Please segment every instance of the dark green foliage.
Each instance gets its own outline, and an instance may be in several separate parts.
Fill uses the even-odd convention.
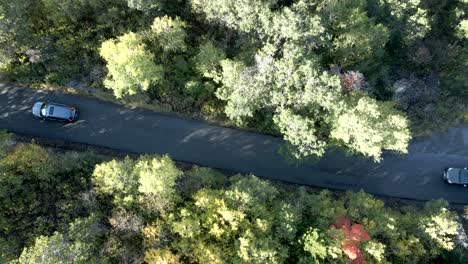
[[[205,167],[201,167],[195,166],[190,170],[184,173],[184,175],[180,182],[179,189],[181,193],[186,197],[184,198],[189,198],[193,195],[200,190],[204,188],[209,188],[213,189],[217,188],[221,188],[226,185],[227,181],[227,177],[223,174],[217,171]]]
[[[4,50],[9,59],[11,77],[18,80],[33,81],[41,81],[53,83],[64,84],[72,79],[85,80],[92,69],[101,63],[98,53],[98,49],[100,42],[138,27],[140,23],[138,16],[139,12],[128,8],[126,1],[122,0],[113,1],[109,0],[101,1],[91,0],[69,1],[56,0],[24,1],[0,1],[0,10],[11,24],[3,25],[0,31],[1,39],[6,41],[2,46],[9,49]]]
[[[36,236],[43,235],[51,235],[54,231],[63,229],[69,222],[78,217],[87,215],[90,209],[85,201],[80,201],[80,197],[89,188],[90,174],[97,160],[91,153],[79,154],[70,152],[62,155],[54,155],[36,144],[19,144],[0,161],[0,237],[10,242],[12,250],[16,254],[24,245],[30,245]]]

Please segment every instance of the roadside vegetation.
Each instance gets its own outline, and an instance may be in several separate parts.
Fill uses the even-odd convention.
[[[322,191],[260,179],[252,175],[227,175],[212,169],[194,166],[179,167],[167,156],[144,155],[133,158],[115,158],[97,155],[91,152],[78,152],[48,149],[34,143],[17,143],[12,135],[2,132],[0,146],[0,263],[23,263],[220,263],[467,263],[468,253],[459,243],[457,227],[461,218],[442,200],[430,201],[420,205],[388,206],[383,201],[363,192],[338,192]]]
[[[0,0],[0,66],[11,80],[32,85],[71,86],[80,91],[86,90],[101,98],[113,98],[124,103],[225,121],[240,127],[282,135],[287,142],[286,153],[296,158],[319,157],[328,149],[333,148],[379,161],[383,150],[405,153],[412,135],[424,135],[430,131],[468,120],[467,57],[466,45],[467,33],[466,0],[354,0],[350,1],[258,0],[201,0],[179,1],[151,0],[37,0]]]

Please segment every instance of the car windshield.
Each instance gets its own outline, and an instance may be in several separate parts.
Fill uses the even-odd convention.
[[[462,183],[468,183],[468,170],[466,169],[462,169],[464,170],[460,170],[460,174],[459,175],[461,184]]]
[[[47,108],[48,104],[44,103],[45,104],[42,104],[40,112],[40,115],[45,117],[46,115],[47,117]]]

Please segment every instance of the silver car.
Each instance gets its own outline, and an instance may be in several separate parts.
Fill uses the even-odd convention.
[[[465,186],[463,187],[467,187],[468,183],[468,168],[464,167],[466,168],[448,168],[444,170],[443,178],[447,183],[452,184],[459,184]]]
[[[62,104],[49,102],[36,102],[32,108],[32,113],[35,117],[43,119],[59,121],[72,123],[78,119],[79,115],[77,109],[74,107]]]

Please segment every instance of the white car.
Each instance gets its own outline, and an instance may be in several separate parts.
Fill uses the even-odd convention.
[[[457,184],[462,185],[467,188],[468,182],[468,168],[464,167],[466,168],[448,168],[444,170],[443,178],[447,183],[452,184]]]
[[[67,122],[71,123],[76,121],[79,116],[77,109],[74,107],[62,104],[55,103],[49,102],[36,102],[32,108],[32,113],[35,117],[43,119],[53,120],[58,121]]]

